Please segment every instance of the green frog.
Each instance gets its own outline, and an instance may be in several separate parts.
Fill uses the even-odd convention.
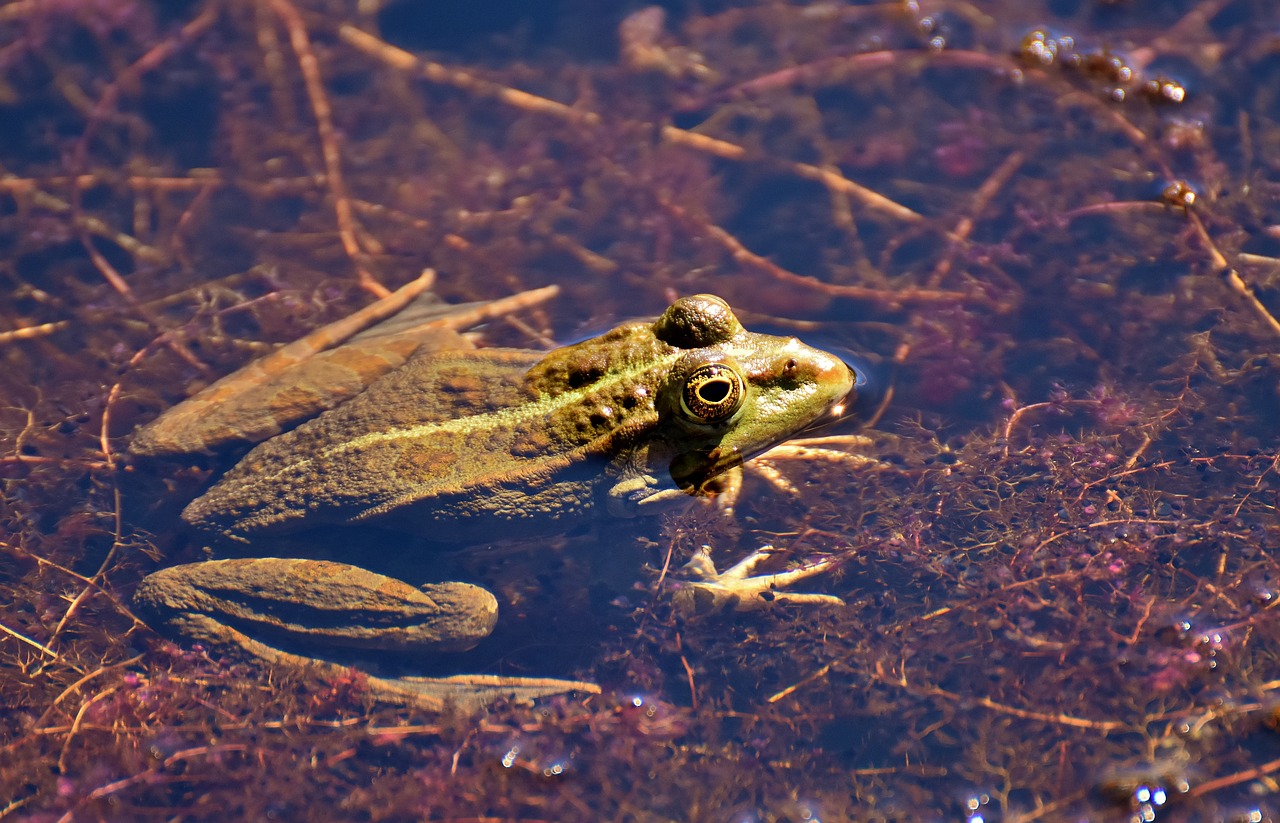
[[[281,534],[366,525],[464,545],[506,534],[562,533],[589,515],[628,519],[666,511],[714,493],[744,462],[834,414],[851,401],[856,374],[838,358],[790,338],[748,332],[719,296],[699,295],[678,299],[654,322],[628,322],[598,337],[547,352],[475,347],[437,322],[413,330],[367,333],[331,350],[349,369],[365,368],[369,346],[390,343],[394,351],[367,388],[324,398],[316,377],[278,376],[270,365],[272,388],[244,392],[216,384],[139,431],[132,450],[144,454],[221,448],[224,441],[264,439],[183,512],[185,522],[228,545],[276,550]],[[425,649],[462,650],[490,634],[499,610],[493,594],[474,584],[448,582],[418,586],[333,560],[253,556],[193,563],[156,571],[141,583],[134,601],[159,624],[204,644],[241,649],[273,663],[327,664],[293,650],[305,645],[413,655]],[[383,699],[436,707],[450,701],[471,708],[504,694],[525,698],[577,689],[593,692],[594,684],[551,679],[463,676],[452,678],[370,678],[370,687]],[[775,590],[827,567],[822,564],[772,575],[752,575],[759,553],[721,575],[705,555],[697,559],[680,593],[693,606],[748,609],[779,600],[825,598]],[[250,395],[249,415],[271,406],[273,421],[246,434],[233,406]],[[291,418],[329,409],[291,429]]]

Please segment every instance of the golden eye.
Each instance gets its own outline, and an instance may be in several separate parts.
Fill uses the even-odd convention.
[[[681,395],[682,410],[693,420],[704,423],[717,423],[728,419],[741,408],[745,395],[743,378],[735,369],[725,363],[709,363],[699,367],[690,374],[686,380]]]

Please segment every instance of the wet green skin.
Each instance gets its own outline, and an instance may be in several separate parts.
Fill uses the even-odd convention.
[[[465,541],[513,529],[523,533],[560,531],[592,510],[623,518],[658,512],[692,499],[723,473],[815,423],[851,394],[854,374],[841,360],[796,340],[747,332],[721,298],[702,295],[678,300],[654,323],[627,323],[597,338],[547,353],[502,349],[422,352],[344,405],[259,445],[182,514],[195,527],[237,542],[328,525],[367,523],[444,540]],[[216,561],[164,570],[144,581],[138,598],[153,608],[200,613],[197,637],[214,641],[221,612],[241,628],[274,610],[269,598],[287,599],[313,578],[323,578],[313,593],[297,594],[297,604],[312,598],[331,610],[371,611],[346,600],[392,589],[397,581],[328,586],[335,564],[269,558],[250,561]],[[433,642],[465,647],[487,634],[497,616],[494,598],[479,587],[458,585],[442,614],[398,616],[399,605],[382,605],[370,624],[431,621]],[[731,402],[736,374],[741,378],[740,403]],[[332,613],[316,622],[331,625]],[[383,639],[364,644],[385,647]]]

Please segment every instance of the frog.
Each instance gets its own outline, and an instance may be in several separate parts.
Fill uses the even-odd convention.
[[[292,548],[275,556],[277,547],[310,532],[370,528],[427,537],[430,544],[465,545],[512,533],[524,537],[565,532],[585,519],[632,520],[678,510],[736,487],[742,464],[806,429],[843,414],[855,397],[856,372],[838,357],[789,337],[749,332],[721,297],[703,294],[677,298],[656,320],[626,322],[598,336],[549,351],[477,347],[452,331],[456,309],[407,331],[376,326],[324,352],[358,371],[366,368],[371,346],[390,344],[394,354],[379,362],[366,386],[329,395],[293,369],[258,365],[251,370],[270,374],[273,387],[242,392],[217,383],[136,432],[132,451],[143,456],[224,449],[229,441],[260,441],[182,511],[182,519],[203,536],[248,555],[175,565],[144,577],[133,601],[152,624],[169,633],[278,665],[312,666],[337,674],[348,668],[309,648],[318,646],[399,657],[471,649],[495,628],[499,607],[495,596],[479,584],[450,581],[417,585],[365,569],[356,558],[318,559]],[[828,569],[825,561],[774,574],[753,574],[768,552],[762,549],[721,574],[702,551],[677,591],[690,609],[752,609],[779,602],[839,602],[835,597],[783,591],[790,584]],[[593,682],[467,674],[444,678],[365,675],[377,699],[429,708],[485,706],[500,697],[529,699],[574,691],[599,692]],[[259,419],[263,403],[272,406],[271,422],[249,426],[234,422],[242,393]],[[334,366],[321,363],[320,373],[331,378]],[[427,552],[413,563],[432,565]]]

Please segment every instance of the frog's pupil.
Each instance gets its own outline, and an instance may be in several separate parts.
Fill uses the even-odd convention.
[[[723,378],[714,378],[702,384],[698,392],[700,399],[709,404],[716,405],[720,404],[730,395],[732,387],[729,381]]]
[[[741,379],[733,370],[720,363],[703,365],[691,374],[684,387],[682,405],[689,416],[701,422],[710,423],[724,421],[733,415],[741,405],[743,390]]]

